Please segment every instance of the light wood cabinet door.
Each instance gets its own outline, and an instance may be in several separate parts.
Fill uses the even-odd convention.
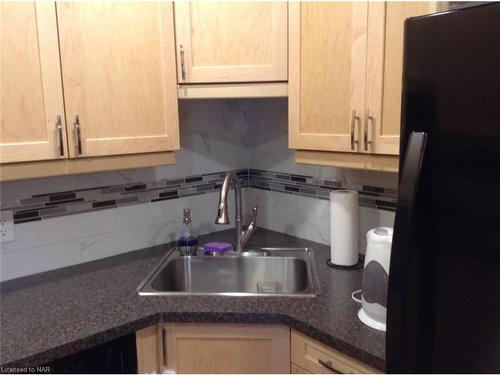
[[[145,374],[160,373],[160,359],[162,358],[162,354],[160,350],[161,345],[161,335],[158,334],[159,326],[153,326],[147,327],[136,332],[137,369],[139,374]]]
[[[178,83],[217,83],[283,81],[287,81],[287,2],[203,2],[175,2],[175,16],[178,74]]]
[[[222,324],[197,324],[167,323],[161,327],[166,330],[166,351],[164,368],[167,372],[182,373],[290,373],[290,328],[282,326]]]
[[[403,56],[404,22],[407,18],[435,12],[437,7],[437,2],[374,2],[369,4],[367,56],[366,93],[366,107],[363,122],[362,150],[369,153],[399,155],[399,141],[401,118],[401,108]]]
[[[57,32],[55,3],[15,2],[0,2],[0,29],[1,67],[0,89],[1,93],[0,110],[1,123],[0,130],[0,163],[55,159],[67,156],[66,137]]]
[[[366,47],[368,4],[364,2],[304,2],[289,4],[289,132],[289,146],[294,149],[354,152],[359,152],[359,141],[362,113],[364,109],[365,91]]]
[[[178,114],[175,69],[175,48],[172,4],[168,2],[59,2],[57,6],[64,92],[68,129],[69,148],[71,157],[131,154],[173,150],[179,148]]]

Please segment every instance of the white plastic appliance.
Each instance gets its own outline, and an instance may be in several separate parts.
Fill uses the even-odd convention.
[[[364,263],[362,286],[362,307],[358,313],[359,319],[365,324],[371,327],[386,332],[387,303],[388,281],[389,273],[390,257],[393,233],[393,229],[388,227],[378,227],[367,232],[367,246]]]

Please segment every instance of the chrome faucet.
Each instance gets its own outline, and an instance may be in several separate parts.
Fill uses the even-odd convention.
[[[219,202],[215,224],[229,224],[227,198],[231,182],[233,183],[235,195],[235,204],[236,208],[235,219],[235,228],[236,234],[235,238],[236,252],[241,254],[246,244],[256,230],[257,209],[256,205],[252,207],[252,219],[246,231],[242,229],[242,199],[241,186],[236,174],[231,172],[226,175],[222,184],[220,192]]]

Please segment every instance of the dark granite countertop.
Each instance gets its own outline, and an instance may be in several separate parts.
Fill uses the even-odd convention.
[[[361,287],[362,270],[348,271],[335,270],[326,266],[326,260],[329,256],[329,247],[324,245],[260,228],[249,243],[249,247],[267,246],[310,247],[314,249],[320,286],[320,294],[313,298],[273,297],[177,296],[173,297],[139,296],[135,290],[170,247],[166,245],[150,248],[70,267],[0,283],[0,365],[27,366],[41,364],[88,348],[159,322],[215,322],[285,324],[372,366],[383,369],[385,364],[385,335],[362,324],[356,316],[360,306],[351,299],[352,291]],[[230,241],[235,231],[229,230],[200,237],[201,243],[214,240]]]

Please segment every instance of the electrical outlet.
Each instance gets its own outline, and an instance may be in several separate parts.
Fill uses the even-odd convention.
[[[5,211],[0,211],[0,243],[12,241],[15,239],[14,228],[13,217],[13,213],[10,209]]]

